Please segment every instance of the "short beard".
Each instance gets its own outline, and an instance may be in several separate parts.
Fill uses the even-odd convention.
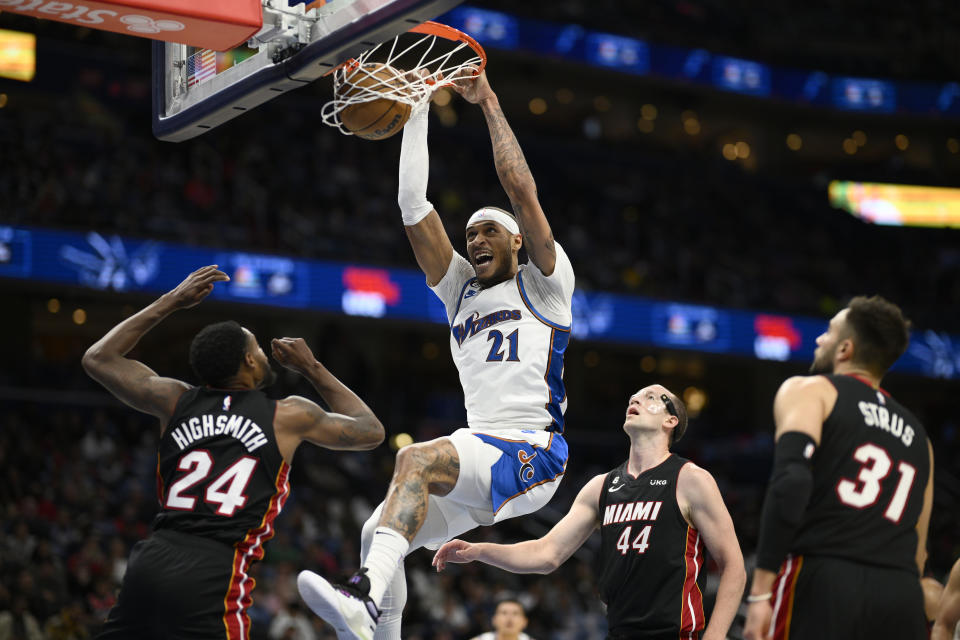
[[[482,279],[477,275],[477,283],[483,288],[488,288],[501,283],[511,278],[511,264],[507,263],[494,271],[489,277]],[[476,266],[474,266],[475,275],[476,273]]]
[[[825,357],[820,359],[815,359],[810,366],[809,371],[809,375],[832,375],[834,371],[833,357],[835,350],[828,354],[824,354]]]

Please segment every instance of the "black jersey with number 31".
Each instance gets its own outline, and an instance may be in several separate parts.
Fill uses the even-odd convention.
[[[829,375],[838,393],[835,406],[823,425],[821,441],[812,458],[814,484],[809,505],[792,547],[793,553],[844,558],[866,564],[898,568],[916,572],[917,533],[915,528],[921,512],[930,470],[927,434],[913,414],[882,389],[875,389],[862,379],[849,375]]]
[[[681,468],[690,461],[672,454],[665,461],[634,478],[627,473],[627,461],[606,475],[599,502],[601,525],[600,565],[598,570],[600,597],[606,603],[610,634],[614,637],[633,637],[639,633],[653,634],[676,633],[678,638],[688,638],[704,627],[702,592],[706,573],[703,569],[706,561],[704,546],[699,532],[687,523],[678,506],[676,495],[677,481]]]
[[[198,387],[185,392],[178,401],[174,414],[160,441],[158,456],[158,498],[162,509],[154,521],[154,530],[170,529],[219,541],[246,551],[254,561],[262,555],[262,544],[273,536],[273,521],[289,495],[288,468],[277,447],[273,424],[276,402],[255,390],[222,390]]]

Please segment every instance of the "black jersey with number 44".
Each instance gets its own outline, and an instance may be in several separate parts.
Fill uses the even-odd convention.
[[[273,522],[289,494],[289,467],[283,459],[277,446],[273,425],[276,403],[257,390],[225,390],[197,387],[185,392],[178,401],[174,414],[161,438],[158,455],[158,494],[161,510],[154,522],[154,530],[168,529],[219,541],[238,548],[253,561],[262,556],[262,544],[273,536]]]
[[[631,637],[639,633],[656,635],[676,633],[678,638],[695,637],[694,633],[704,628],[702,593],[706,573],[703,569],[706,561],[704,546],[699,532],[687,523],[679,508],[676,495],[677,481],[681,468],[690,461],[672,454],[665,461],[633,478],[627,471],[627,461],[606,475],[599,502],[601,525],[601,544],[598,580],[601,599],[606,603],[610,635],[614,637]]]
[[[838,392],[835,406],[823,425],[820,444],[812,458],[814,484],[810,501],[792,547],[792,553],[836,557],[867,564],[916,571],[917,532],[915,528],[921,512],[930,470],[928,439],[924,428],[912,413],[882,389],[875,389],[861,378],[850,375],[829,375],[829,379]]]

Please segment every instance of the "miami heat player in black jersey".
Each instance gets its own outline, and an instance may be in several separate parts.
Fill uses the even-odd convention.
[[[112,329],[85,354],[83,364],[88,373],[130,406],[157,417],[163,426],[158,454],[158,513],[152,536],[133,547],[116,606],[111,610],[99,637],[105,639],[185,640],[190,639],[248,639],[251,625],[247,614],[255,581],[248,574],[250,565],[264,556],[264,544],[274,535],[274,522],[289,494],[289,462],[302,440],[333,448],[358,450],[372,448],[383,440],[383,428],[368,407],[318,362],[302,339],[285,338],[272,341],[273,358],[282,365],[307,377],[336,413],[328,413],[309,400],[296,396],[271,401],[259,390],[276,378],[253,334],[235,322],[221,322],[202,329],[190,344],[190,362],[204,386],[194,387],[175,379],[159,377],[143,363],[124,357],[150,328],[175,310],[197,305],[225,275],[214,267],[205,267],[191,274],[178,287]]]
[[[288,478],[290,468],[279,452],[273,426],[276,403],[257,390],[220,390],[198,387],[182,394],[170,424],[161,438],[158,457],[158,498],[162,509],[154,521],[154,531],[175,531],[228,545],[232,550],[228,583],[224,592],[225,608],[223,618],[230,637],[238,636],[247,625],[238,615],[250,605],[253,580],[248,574],[250,565],[264,556],[264,544],[274,536],[274,522],[290,493]]]
[[[781,385],[774,403],[777,436],[774,463],[761,520],[756,569],[750,594],[745,636],[749,640],[772,637],[778,640],[886,639],[921,640],[927,635],[920,576],[925,562],[927,529],[932,505],[933,451],[920,420],[881,387],[880,379],[907,347],[909,325],[898,307],[878,297],[858,297],[832,319],[827,331],[818,338],[812,372],[819,375],[790,378]]]
[[[918,536],[917,524],[923,510],[930,465],[927,435],[922,425],[912,413],[883,390],[854,375],[830,375],[826,377],[837,390],[836,403],[823,424],[820,444],[812,458],[812,485],[810,499],[788,555],[772,587],[774,639],[831,638],[821,629],[841,629],[852,621],[865,638],[885,637],[921,640],[925,635],[925,619],[917,563]],[[856,613],[864,619],[851,618],[854,602],[837,598],[834,589],[870,601]],[[882,612],[893,612],[896,619],[884,619]]]
[[[881,388],[875,389],[858,376],[831,375],[827,377],[837,390],[837,402],[823,425],[821,440],[813,461],[813,486],[809,503],[795,538],[792,551],[797,555],[816,555],[843,558],[870,565],[888,567],[916,573],[917,524],[923,505],[923,496],[930,470],[926,433],[918,418]]]
[[[609,473],[595,476],[581,490],[567,514],[543,538],[506,545],[453,540],[439,548],[432,563],[441,571],[448,562],[480,561],[517,573],[549,573],[565,562],[599,527],[601,534],[600,556],[596,564],[599,595],[606,604],[610,640],[724,640],[740,603],[746,578],[742,557],[734,527],[714,479],[706,470],[670,452],[670,446],[682,436],[687,426],[686,408],[679,398],[661,385],[647,386],[630,397],[623,427],[631,442],[628,460]],[[719,582],[709,624],[705,619],[702,595],[705,577],[704,569],[708,550],[719,570]]]
[[[599,594],[606,604],[610,637],[629,638],[639,635],[676,638],[694,637],[705,625],[702,595],[705,581],[706,552],[699,532],[686,521],[678,505],[676,493],[680,469],[690,461],[672,454],[664,462],[634,478],[629,475],[626,462],[606,475],[599,501],[601,542],[598,572]]]
[[[278,450],[273,424],[277,404],[260,391],[224,390],[197,387],[184,393],[179,400],[174,414],[160,441],[158,457],[158,497],[162,509],[155,519],[154,530],[171,530],[204,537],[248,550],[253,556],[264,540],[272,535],[272,522],[281,509],[289,493],[288,475],[289,468]]]

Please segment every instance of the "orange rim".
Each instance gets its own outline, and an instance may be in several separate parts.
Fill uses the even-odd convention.
[[[472,48],[480,59],[479,68],[474,75],[478,76],[485,68],[487,61],[487,56],[484,49],[474,38],[459,30],[444,24],[433,21],[427,21],[408,30],[409,33],[417,33],[434,36],[457,42],[463,42]],[[355,58],[351,58],[326,71],[324,78],[345,66],[358,64]]]
[[[418,33],[440,37],[453,41],[463,42],[467,44],[471,47],[481,60],[480,66],[478,72],[474,75],[479,75],[484,69],[487,62],[487,57],[485,51],[482,47],[474,38],[459,30],[444,24],[432,21],[427,21],[410,29],[409,32]]]

